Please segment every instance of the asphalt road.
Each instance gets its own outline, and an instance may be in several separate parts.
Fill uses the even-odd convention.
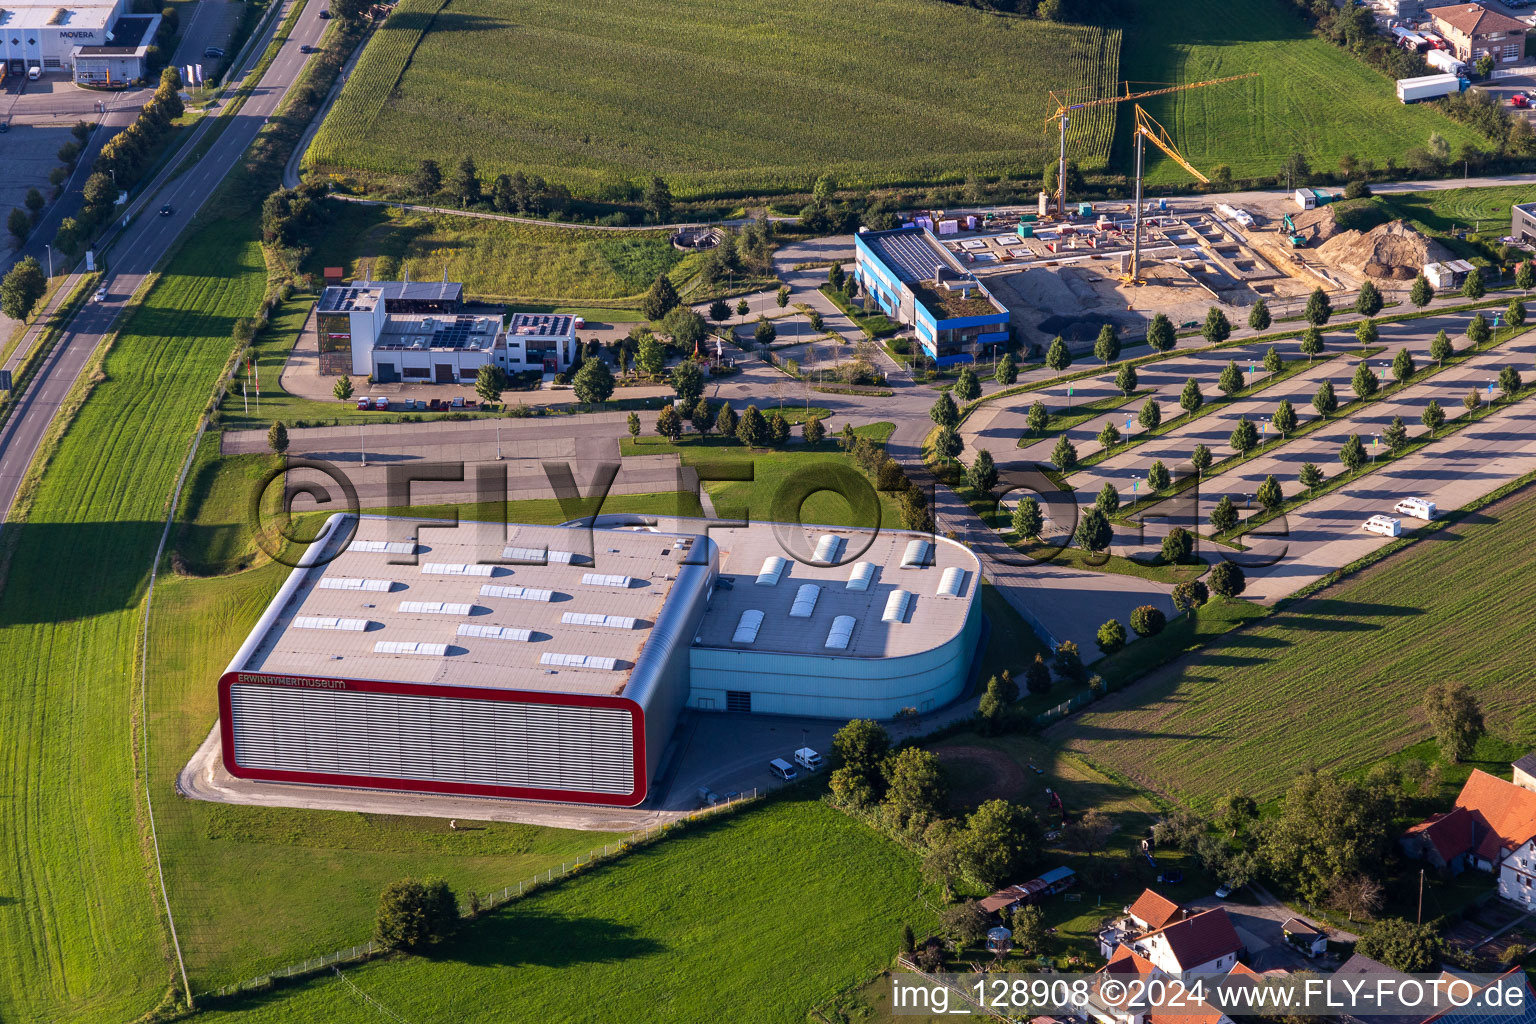
[[[33,379],[0,435],[0,508],[11,509],[20,483],[62,402],[103,339],[115,327],[134,294],[247,149],[310,57],[300,54],[299,45],[318,43],[326,23],[318,17],[320,3],[305,8],[287,43],[224,132],[194,168],[168,185],[163,182],[145,193],[140,214],[116,240],[106,258],[111,271],[105,282],[108,293],[105,302],[90,303],[77,315]],[[283,21],[294,0],[286,0],[264,35],[267,40]],[[161,217],[155,212],[168,200],[175,213]],[[251,49],[254,56],[265,50],[265,42]]]

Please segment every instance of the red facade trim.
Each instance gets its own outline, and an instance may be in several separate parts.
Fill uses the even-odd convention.
[[[384,789],[451,795],[540,800],[629,807],[640,805],[649,793],[643,709],[635,701],[623,697],[332,678],[311,677],[272,673],[234,671],[224,673],[219,682],[221,748],[225,767],[235,778],[353,788]],[[569,707],[616,708],[631,712],[634,774],[634,788],[628,795],[539,788],[430,781],[371,776],[248,768],[236,764],[231,707],[231,687],[239,684],[239,676],[253,677],[245,685],[287,685],[306,690],[330,690],[557,705]]]

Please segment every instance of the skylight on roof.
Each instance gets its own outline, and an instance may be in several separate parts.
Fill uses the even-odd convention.
[[[318,585],[319,589],[351,591],[386,592],[392,590],[393,582],[389,580],[348,577],[322,577]]]
[[[798,589],[793,603],[789,615],[796,618],[809,618],[813,613],[821,589],[819,585],[808,583],[801,585]]]
[[[833,622],[824,646],[827,649],[846,650],[849,645],[856,620],[854,616],[836,616]]]
[[[873,562],[861,561],[854,564],[846,584],[846,589],[850,591],[867,591],[874,577],[876,568]]]
[[[787,560],[780,556],[768,556],[764,561],[756,580],[757,585],[768,586],[776,586],[788,564]]]
[[[423,564],[420,569],[422,575],[441,575],[487,577],[494,576],[495,566],[482,564],[428,562]]]
[[[458,636],[525,642],[530,642],[533,638],[533,631],[529,629],[501,626],[463,623],[458,626],[457,631]]]
[[[900,564],[902,569],[913,568],[920,568],[930,564],[932,545],[930,541],[919,539],[914,539],[907,544]]]
[[[369,628],[370,620],[366,619],[331,617],[327,616],[296,616],[292,623],[292,627],[300,629],[357,631],[365,631]]]
[[[492,585],[481,585],[480,596],[544,602],[552,601],[554,594],[553,590],[538,588],[529,588],[520,586]]]
[[[883,622],[903,622],[911,602],[912,594],[904,590],[894,590],[888,596],[882,617]]]
[[[747,609],[742,612],[732,638],[733,643],[750,644],[754,643],[765,615],[761,610],[753,609]]]

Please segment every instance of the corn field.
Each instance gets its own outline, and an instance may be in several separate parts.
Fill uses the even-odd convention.
[[[646,0],[599,0],[578,6],[547,0],[514,4],[507,0],[405,0],[373,39],[307,156],[310,167],[403,175],[428,156],[449,167],[471,154],[484,177],[520,169],[569,186],[578,197],[627,200],[652,173],[666,177],[676,195],[722,197],[804,190],[823,172],[852,187],[960,183],[967,175],[1036,177],[1056,150],[1056,134],[1046,126],[1051,89],[1077,97],[1110,94],[1119,75],[1120,32],[988,14],[951,5],[889,0],[853,5],[746,0],[659,6]],[[1105,165],[1116,123],[1112,109],[1083,112],[1071,128],[1072,157],[1087,169]]]

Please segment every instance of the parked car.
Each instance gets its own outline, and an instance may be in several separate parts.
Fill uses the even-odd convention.
[[[434,398],[429,401],[428,408],[433,411],[440,411],[445,408],[443,401],[439,399]]]
[[[712,807],[719,803],[720,798],[711,790],[707,787],[699,787],[698,792],[701,807]]]
[[[225,57],[225,50],[219,47],[214,46],[208,46],[205,50],[204,54],[205,58],[219,59]]]
[[[36,65],[31,65],[27,71],[27,78],[31,81],[36,81],[40,79],[42,74],[41,66]]]
[[[461,409],[465,408],[465,399],[461,396],[457,396],[452,399],[451,404],[452,408],[457,409]]]
[[[374,405],[375,409],[382,411],[388,411],[390,408],[390,398],[381,396],[375,399]]]
[[[794,762],[807,770],[813,772],[821,768],[824,762],[821,756],[814,749],[807,747],[801,747],[794,752]]]
[[[773,774],[786,781],[792,780],[797,778],[798,774],[794,767],[787,762],[778,758],[770,760],[770,769]]]
[[[1241,888],[1236,883],[1228,882],[1221,885],[1215,892],[1215,897],[1223,899],[1229,897],[1236,889]]]
[[[1399,514],[1428,521],[1436,518],[1437,512],[1436,505],[1428,500],[1416,497],[1410,497],[1400,501],[1394,506],[1393,511]]]
[[[1372,515],[1362,526],[1365,531],[1389,537],[1398,537],[1401,533],[1401,523],[1399,519],[1384,515]]]
[[[356,408],[359,410],[372,410],[372,398],[365,396],[359,396],[356,400]]]
[[[1510,106],[1517,108],[1530,108],[1530,99],[1525,93],[1515,93],[1510,98]]]

